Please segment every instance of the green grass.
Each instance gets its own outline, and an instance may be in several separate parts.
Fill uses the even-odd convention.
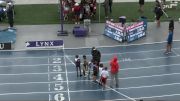
[[[38,24],[58,24],[59,22],[59,16],[58,5],[54,4],[37,4],[35,5],[16,5],[15,8],[16,15],[15,16],[15,24],[23,25]],[[139,7],[138,3],[114,3],[113,6],[113,13],[109,16],[112,18],[116,20],[118,20],[119,16],[121,16],[123,15],[127,17],[127,21],[132,21],[132,19],[138,19],[141,15],[138,11],[138,7]],[[144,5],[145,11],[143,15],[147,17],[148,19],[148,21],[154,21],[154,12],[153,14],[154,3],[145,3],[145,7]],[[177,8],[179,9],[171,9],[167,10],[167,14],[170,16],[175,18],[176,21],[180,16],[180,12],[179,14],[180,7]],[[102,5],[101,7],[101,13],[100,17],[101,19],[100,21],[103,22],[105,21],[104,14],[104,9]],[[93,20],[93,22],[99,22],[99,13],[98,4],[97,6],[97,12],[96,16]],[[168,20],[167,19],[164,14],[161,20],[164,21]],[[67,20],[66,23],[73,23],[71,18],[68,22]],[[8,21],[3,21],[6,22]]]

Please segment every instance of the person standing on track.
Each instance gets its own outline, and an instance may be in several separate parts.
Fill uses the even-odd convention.
[[[106,66],[105,68],[102,69],[104,70],[102,70],[100,78],[101,78],[101,83],[104,90],[106,86],[107,77],[108,79],[109,75],[108,71]]]
[[[98,67],[98,72],[99,70],[99,65],[101,58],[101,52],[94,47],[92,47],[91,53],[93,61],[94,62],[96,62]]]
[[[174,30],[173,32],[174,28],[174,21],[172,20],[170,20],[169,25],[169,32],[167,40],[167,44],[165,54],[167,54],[167,55],[171,53],[172,51],[171,52],[173,38]]]
[[[110,87],[112,88],[114,83],[114,79],[116,83],[115,83],[117,88],[118,86],[119,88],[119,84],[118,75],[119,69],[120,67],[118,61],[118,57],[116,56],[114,56],[110,62],[110,65],[111,69],[110,67],[111,78],[111,82]]]
[[[78,73],[79,75],[78,71],[79,69],[80,74],[80,78],[82,76],[81,73],[81,63],[80,59],[78,55],[76,55],[74,61],[76,68],[77,74],[77,78],[79,76]]]
[[[83,76],[86,77],[86,73],[88,69],[88,64],[87,60],[86,55],[83,55]]]

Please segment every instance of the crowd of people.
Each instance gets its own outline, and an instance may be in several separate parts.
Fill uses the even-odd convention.
[[[62,3],[64,19],[65,20],[69,19],[69,16],[72,15],[73,15],[74,21],[75,19],[75,24],[79,24],[80,20],[87,19],[89,19],[95,16],[96,12],[96,0],[81,0],[81,2],[80,3],[76,2],[74,1],[76,0],[63,0]],[[72,19],[71,17],[70,19]]]
[[[2,0],[4,1],[0,1],[0,21],[5,20],[3,19],[7,18],[9,24],[9,28],[13,28],[14,24],[14,4],[12,0]]]
[[[118,58],[117,56],[113,56],[109,63],[109,66],[104,66],[103,62],[102,64],[101,61],[101,52],[97,49],[94,47],[92,47],[91,53],[92,57],[91,61],[88,62],[86,55],[83,55],[82,58],[82,62],[81,60],[79,56],[80,55],[76,55],[74,61],[77,73],[77,77],[82,77],[82,76],[86,78],[91,79],[92,77],[93,82],[98,83],[101,85],[102,85],[103,89],[107,88],[106,87],[107,81],[107,77],[108,79],[110,75],[111,76],[110,87],[112,87],[113,88],[115,84],[115,87],[119,87],[118,80],[118,75],[119,69],[120,67],[118,62]],[[81,74],[81,69],[84,72],[82,73]],[[110,70],[110,74],[109,76],[109,72]]]

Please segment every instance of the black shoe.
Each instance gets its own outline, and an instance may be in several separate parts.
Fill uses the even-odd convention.
[[[113,88],[113,86],[110,86],[110,88]]]

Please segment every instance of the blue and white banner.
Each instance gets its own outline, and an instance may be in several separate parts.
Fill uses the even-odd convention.
[[[63,40],[48,40],[44,41],[27,41],[26,44],[26,48],[54,48],[63,47],[64,45]]]
[[[125,38],[124,33],[124,27],[121,27],[120,23],[115,23],[108,21],[106,21],[104,32],[104,36],[105,35],[120,42],[122,42],[124,39]]]
[[[145,29],[145,25],[143,21],[141,22],[139,22],[127,27],[126,29],[127,35],[127,42],[131,42],[140,38],[146,35]]]

